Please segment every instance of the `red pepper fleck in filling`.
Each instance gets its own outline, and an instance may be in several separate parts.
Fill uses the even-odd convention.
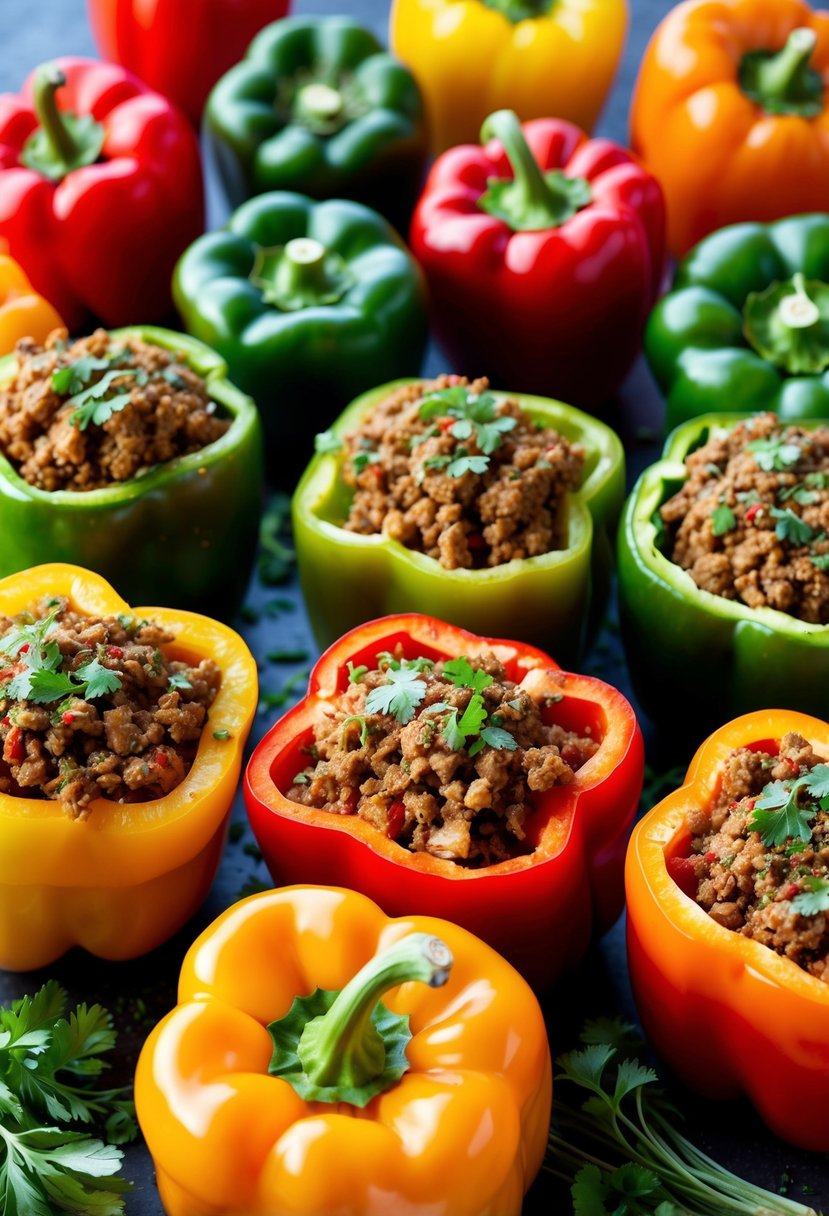
[[[388,822],[387,829],[387,834],[390,839],[396,839],[402,830],[405,819],[405,807],[402,801],[396,800],[389,807],[387,813]]]
[[[112,645],[107,647],[107,656],[114,659],[122,659],[124,656],[124,652],[122,648],[118,646]]]
[[[785,891],[784,898],[788,900],[794,899],[799,892],[800,889],[798,883],[790,883]]]
[[[754,503],[746,510],[745,517],[746,522],[752,522],[764,509],[763,503]]]
[[[24,747],[23,732],[20,727],[13,727],[10,731],[6,738],[3,751],[3,759],[8,763],[20,763],[24,758],[25,752]]]
[[[66,711],[62,713],[61,718],[62,722],[67,725],[71,724],[74,720],[75,716],[71,711]]]
[[[165,752],[161,751],[156,753],[155,760],[158,766],[162,768],[166,768],[168,763],[168,758]]]
[[[705,860],[710,863],[712,863],[717,860],[717,854],[713,850],[709,850],[709,851],[705,853]]]

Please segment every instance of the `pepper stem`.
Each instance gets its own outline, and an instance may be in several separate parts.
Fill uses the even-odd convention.
[[[748,294],[743,311],[743,332],[750,346],[763,358],[790,375],[818,375],[829,369],[829,285],[819,280],[807,280],[801,271],[789,279],[772,283],[764,292]]]
[[[93,164],[101,154],[104,141],[104,128],[89,115],[79,116],[59,109],[56,98],[57,90],[65,86],[68,80],[58,64],[46,63],[36,70],[32,86],[33,102],[39,126],[26,142],[20,156],[22,163],[54,181],[60,181],[73,170]]]
[[[778,317],[782,324],[791,329],[799,329],[810,328],[820,320],[820,310],[813,300],[808,296],[804,275],[799,272],[793,276],[792,283],[795,290],[793,294],[784,297],[778,307]]]
[[[315,82],[302,87],[297,93],[295,103],[296,108],[295,115],[300,121],[307,120],[314,124],[327,125],[334,123],[341,116],[344,103],[343,95],[336,89],[322,82]]]
[[[57,90],[67,84],[65,73],[54,64],[44,64],[37,69],[33,84],[33,101],[39,124],[53,150],[55,157],[68,166],[73,163],[79,153],[79,145],[63,119],[56,101]]]
[[[800,27],[792,31],[782,49],[776,53],[764,51],[754,52],[745,55],[740,66],[740,84],[744,93],[770,114],[794,113],[804,116],[814,116],[822,111],[823,84],[820,74],[811,66],[810,60],[817,43],[817,35],[812,28]]]
[[[249,277],[251,282],[262,291],[265,301],[284,311],[295,311],[308,307],[338,303],[353,284],[353,277],[343,258],[314,238],[302,237],[289,240],[283,247],[257,248],[254,264]]]

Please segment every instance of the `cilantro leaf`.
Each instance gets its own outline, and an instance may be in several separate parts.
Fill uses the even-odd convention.
[[[785,471],[802,456],[802,449],[798,444],[779,438],[770,438],[752,441],[746,445],[746,450],[752,453],[756,462],[760,469],[767,472],[778,471]]]
[[[192,683],[183,672],[176,672],[169,673],[168,682],[168,690],[188,690],[192,689]]]
[[[480,736],[484,743],[497,750],[514,750],[519,746],[511,733],[499,727],[486,727],[480,730]]]
[[[387,668],[385,673],[387,682],[370,690],[366,699],[366,709],[369,713],[392,714],[401,724],[405,725],[413,718],[415,709],[421,702],[427,691],[425,682],[418,678],[419,672],[409,667],[400,666],[396,669],[392,667]]]
[[[735,514],[729,506],[721,500],[713,511],[711,517],[712,534],[716,537],[721,536],[733,530],[736,526],[737,522]]]
[[[94,699],[116,691],[122,687],[122,679],[120,675],[104,666],[95,658],[78,668],[76,675],[85,683],[84,696],[88,699]]]
[[[115,381],[124,377],[135,377],[140,384],[142,377],[138,368],[113,368],[108,371],[96,382],[69,398],[66,404],[75,407],[69,419],[70,423],[83,431],[91,424],[102,425],[115,413],[123,409],[130,402],[131,390],[110,396]],[[146,372],[142,378],[146,381]]]
[[[818,570],[824,572],[829,571],[829,554],[821,554],[819,555],[811,555],[810,560]]]
[[[784,844],[787,840],[796,838],[809,842],[812,833],[811,822],[817,812],[816,805],[802,809],[798,804],[798,791],[803,785],[803,778],[795,782],[777,781],[769,783],[757,799],[749,823],[750,828],[759,833],[764,843],[772,847]]]
[[[829,764],[817,764],[803,778],[803,788],[814,798],[820,800],[829,797]]]
[[[773,507],[770,512],[772,517],[778,521],[775,530],[776,539],[796,545],[806,545],[816,538],[817,534],[811,526],[789,508],[782,508]]]
[[[110,365],[110,360],[106,358],[98,358],[91,356],[83,356],[68,365],[57,369],[52,373],[52,390],[59,395],[77,394],[88,384],[94,372],[107,369]]]
[[[314,451],[323,454],[339,452],[343,446],[343,441],[330,429],[315,435],[314,444]]]
[[[470,456],[462,449],[458,449],[458,455],[448,464],[446,472],[450,478],[460,478],[468,472],[479,475],[487,471],[489,461],[486,456]]]
[[[792,899],[792,906],[800,915],[807,916],[815,915],[829,911],[829,880],[814,876],[806,876],[803,880],[803,884],[807,889],[801,892]]]
[[[27,700],[36,704],[46,704],[74,694],[79,695],[83,693],[83,688],[78,686],[69,674],[42,668],[38,670],[29,671],[28,691],[23,699]],[[8,695],[20,695],[11,691],[17,680],[16,676],[7,689]]]
[[[458,658],[449,660],[444,663],[443,674],[450,682],[457,686],[469,688],[476,692],[480,692],[493,683],[493,677],[482,670],[475,670],[465,655]]]
[[[25,646],[39,653],[43,646],[45,639],[49,634],[55,623],[59,610],[56,609],[45,617],[13,628],[0,638],[0,653],[15,658]]]
[[[352,465],[355,473],[359,474],[369,465],[373,465],[379,463],[381,459],[381,454],[376,451],[371,451],[365,450],[356,453],[352,458]]]

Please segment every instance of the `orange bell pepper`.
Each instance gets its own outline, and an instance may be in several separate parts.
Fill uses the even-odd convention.
[[[518,1216],[525,1191],[541,1165],[548,1134],[552,1067],[541,1010],[529,987],[501,957],[467,931],[437,918],[409,917],[390,921],[369,898],[343,889],[296,886],[253,896],[229,908],[199,937],[183,960],[177,1006],[151,1033],[138,1061],[135,1090],[137,1116],[155,1164],[160,1195],[167,1216],[385,1216]]]
[[[829,13],[812,10],[804,0],[687,0],[670,12],[657,29],[642,61],[631,110],[631,144],[664,188],[668,212],[668,245],[678,257],[714,229],[742,220],[770,221],[792,214],[823,210],[829,193],[829,107],[824,80],[829,79]]]
[[[626,881],[629,967],[637,1006],[650,1043],[689,1086],[712,1098],[732,1098],[745,1093],[775,1134],[804,1148],[829,1151],[829,1126],[825,1117],[829,1095],[829,986],[763,944],[717,924],[680,886],[690,841],[685,815],[692,808],[706,809],[715,797],[725,759],[737,748],[760,743],[771,750],[787,731],[798,732],[822,754],[829,757],[829,723],[791,711],[767,710],[741,716],[712,734],[695,754],[683,786],[650,810],[634,831],[627,854]]]
[[[42,596],[65,595],[77,610],[92,615],[136,614],[153,620],[176,636],[167,653],[194,663],[211,657],[223,674],[194,762],[184,780],[162,799],[127,805],[99,798],[91,803],[88,817],[72,820],[56,801],[0,794],[0,967],[23,971],[46,965],[76,944],[106,959],[130,959],[151,950],[172,935],[202,904],[217,870],[240,769],[243,748],[257,704],[256,665],[238,634],[205,616],[163,608],[130,608],[101,577],[75,566],[49,563],[0,580],[0,616],[17,614]],[[229,738],[215,738],[213,729],[229,732]]]
[[[0,356],[12,353],[19,338],[31,337],[41,344],[51,331],[63,325],[61,318],[51,304],[36,293],[20,266],[7,254],[0,253]]]

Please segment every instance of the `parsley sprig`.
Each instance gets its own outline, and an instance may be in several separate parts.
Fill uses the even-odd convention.
[[[59,669],[64,658],[56,642],[47,640],[54,627],[60,610],[55,609],[45,617],[15,627],[0,639],[0,654],[16,660],[20,668],[0,690],[0,695],[10,700],[24,700],[39,704],[47,704],[68,697],[94,699],[116,691],[122,686],[121,676],[105,666],[95,656],[72,672],[64,672]]]
[[[749,823],[750,828],[759,833],[764,843],[771,847],[782,845],[791,840],[797,839],[808,842],[812,834],[812,821],[820,810],[829,810],[829,764],[820,764],[796,779],[778,780],[768,784],[757,799]]]

